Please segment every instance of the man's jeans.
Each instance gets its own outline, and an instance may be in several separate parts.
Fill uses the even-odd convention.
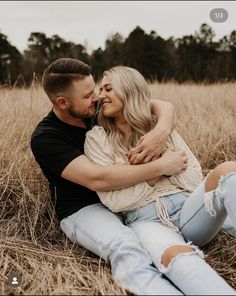
[[[124,225],[121,216],[110,211],[100,203],[81,208],[83,209],[63,219],[60,224],[61,228],[70,240],[89,250],[98,256],[106,260],[109,260],[111,264],[113,277],[117,282],[122,287],[137,295],[181,295],[183,294],[168,281],[152,264],[152,259],[150,255],[140,244],[134,231],[129,227]]]
[[[197,246],[202,246],[206,244],[215,236],[222,226],[228,212],[228,214],[236,230],[236,173],[231,173],[226,176],[222,177],[217,188],[209,193],[205,193],[205,183],[201,183],[193,193],[182,192],[162,197],[162,200],[165,205],[172,222],[179,228],[180,233],[164,226],[161,222],[157,214],[155,201],[138,209],[130,211],[125,213],[125,223],[134,230],[143,246],[151,254],[155,266],[186,295],[236,295],[235,291],[207,264],[203,258],[203,253],[199,250]],[[176,245],[186,245],[192,247],[192,251],[179,254],[171,260],[167,267],[162,264],[162,256],[168,248]]]

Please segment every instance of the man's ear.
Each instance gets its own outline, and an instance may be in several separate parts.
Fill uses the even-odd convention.
[[[69,105],[69,103],[68,99],[62,96],[58,97],[57,97],[55,101],[56,106],[60,109],[63,110],[67,109]]]

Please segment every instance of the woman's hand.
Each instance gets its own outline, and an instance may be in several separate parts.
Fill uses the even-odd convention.
[[[169,176],[173,175],[177,175],[181,173],[187,169],[188,162],[188,158],[184,150],[175,150],[175,151],[167,149],[159,159],[162,160],[164,171],[163,175]]]
[[[127,154],[127,157],[130,164],[137,164],[146,163],[150,161],[160,157],[160,156],[164,151],[166,147],[167,140],[170,133],[169,131],[157,129],[153,129],[143,136],[140,139],[136,147],[131,149],[130,150]]]

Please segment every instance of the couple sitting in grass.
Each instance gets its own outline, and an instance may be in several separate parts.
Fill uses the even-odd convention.
[[[175,129],[168,133],[173,125],[166,111],[169,107],[160,102],[152,103],[148,86],[142,75],[136,70],[128,67],[118,66],[105,71],[102,77],[98,98],[94,92],[95,84],[91,75],[91,68],[80,61],[71,59],[58,59],[45,70],[43,78],[43,86],[53,104],[53,110],[39,124],[32,136],[31,145],[35,157],[49,181],[61,227],[65,234],[73,241],[93,252],[111,263],[113,276],[120,285],[135,294],[175,295],[208,294],[235,295],[235,291],[207,264],[199,247],[204,246],[219,232],[227,216],[235,232],[236,224],[236,162],[226,162],[219,165],[203,178],[199,162]],[[147,138],[162,135],[162,146],[158,146],[158,153],[153,149],[147,154],[143,153],[147,147],[143,144]],[[99,100],[101,108],[98,113],[98,124],[92,128],[90,118],[95,114],[95,104]],[[163,133],[163,122],[166,129]]]

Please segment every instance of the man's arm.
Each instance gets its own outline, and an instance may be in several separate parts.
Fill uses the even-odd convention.
[[[150,105],[151,103],[151,112],[157,116],[159,123],[154,127],[154,131],[156,129],[165,132],[169,135],[174,128],[176,127],[177,119],[175,110],[173,104],[169,102],[160,100],[151,100]]]
[[[115,190],[128,187],[162,175],[173,175],[181,173],[183,169],[186,169],[186,163],[187,157],[183,151],[171,151],[162,157],[146,164],[134,165],[110,165],[104,166],[95,164],[86,157],[87,156],[82,155],[76,158],[69,163],[62,172],[61,177],[73,182],[89,188],[90,189],[96,191],[104,191]]]
[[[166,143],[170,134],[172,130],[176,124],[176,114],[173,106],[171,103],[159,100],[151,100],[151,112],[157,116],[158,120],[156,126],[152,130],[142,137],[139,142],[135,148],[131,149],[127,155],[130,164],[146,163],[150,161],[155,158],[158,158],[163,152],[166,146]]]

